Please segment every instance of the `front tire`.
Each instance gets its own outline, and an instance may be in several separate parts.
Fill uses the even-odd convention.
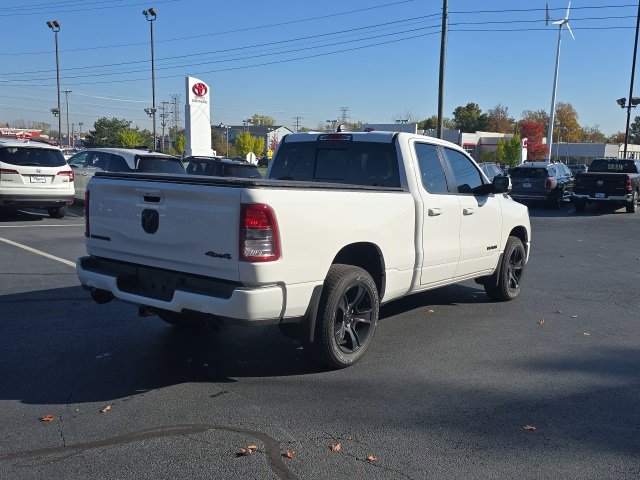
[[[507,242],[500,266],[497,282],[487,282],[484,286],[486,294],[492,299],[498,301],[509,301],[515,299],[520,292],[524,273],[526,256],[526,251],[522,242],[518,237],[510,236]]]
[[[631,202],[627,203],[626,208],[626,212],[629,213],[635,213],[637,212],[638,202],[638,193],[636,190],[633,195],[632,200]]]
[[[350,265],[335,264],[331,266],[324,285],[318,308],[314,341],[311,346],[315,358],[321,363],[331,368],[344,368],[353,364],[361,358],[372,343],[379,315],[379,297],[377,288],[370,274],[361,268]]]

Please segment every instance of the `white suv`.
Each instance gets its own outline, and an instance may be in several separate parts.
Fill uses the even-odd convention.
[[[96,172],[126,172],[135,171],[161,173],[171,173],[175,174],[186,173],[180,158],[158,152],[151,152],[147,150],[128,148],[88,148],[77,153],[68,160],[69,165],[73,170],[76,176],[75,187],[75,197],[83,199],[89,181]]]
[[[59,148],[44,144],[30,141],[24,142],[13,140],[0,140],[0,207],[13,209],[23,207],[36,207],[46,209],[51,217],[58,218],[63,218],[67,211],[67,206],[73,204],[74,194],[74,174]]]

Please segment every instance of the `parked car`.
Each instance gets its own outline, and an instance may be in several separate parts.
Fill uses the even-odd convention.
[[[257,165],[260,166],[264,167],[268,167],[269,162],[269,158],[266,156],[262,156],[258,161]]]
[[[589,202],[603,203],[618,207],[625,205],[627,213],[636,213],[640,194],[640,161],[631,159],[607,158],[593,159],[587,172],[577,174],[575,178],[575,187],[573,195],[574,204],[576,211],[583,211]]]
[[[61,148],[61,151],[66,161],[67,160],[68,160],[79,151],[78,149],[74,148]]]
[[[479,163],[480,168],[491,182],[495,176],[501,176],[505,175],[503,169],[495,163],[488,162]]]
[[[229,177],[254,178],[261,178],[261,175],[256,165],[243,161],[234,160],[226,158],[218,157],[190,156],[183,160],[187,173],[191,174],[212,176]]]
[[[23,207],[36,207],[46,209],[50,217],[63,218],[67,211],[67,205],[73,204],[74,194],[74,172],[67,164],[60,149],[44,143],[0,140],[0,207],[12,209]]]
[[[113,172],[127,172],[136,171],[158,173],[185,173],[185,170],[179,158],[177,157],[157,152],[151,152],[139,149],[115,148],[87,148],[76,154],[67,161],[75,174],[75,198],[83,198],[89,181],[95,173],[100,171]]]
[[[562,201],[571,199],[574,185],[573,175],[567,166],[561,163],[531,162],[527,162],[511,169],[510,174],[512,181],[512,190],[510,194],[513,199],[521,202],[536,201],[544,201],[553,208],[560,208]]]
[[[588,168],[588,165],[584,164],[573,164],[568,166],[571,172],[572,172],[574,176],[578,173],[582,173],[587,172]]]

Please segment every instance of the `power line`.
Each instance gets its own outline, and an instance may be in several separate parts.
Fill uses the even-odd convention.
[[[36,8],[32,8],[39,14],[49,14],[51,13],[60,14],[76,12],[91,11],[96,9],[94,8],[82,8],[63,10],[59,10],[55,9],[51,10],[44,7],[40,7]],[[24,11],[29,9],[29,7],[23,7],[19,13],[12,13],[8,15],[4,14],[0,14],[0,18],[9,18],[19,16],[30,16],[34,15],[34,11]],[[145,6],[149,2],[137,2],[125,5],[115,5],[109,6],[109,5],[98,7],[104,9],[118,8],[140,6]],[[176,3],[182,0],[154,0],[154,4]],[[89,4],[83,2],[82,5],[85,6]],[[104,2],[95,2],[99,4]]]

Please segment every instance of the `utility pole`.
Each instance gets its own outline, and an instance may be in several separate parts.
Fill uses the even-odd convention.
[[[172,114],[171,121],[170,134],[173,133],[172,142],[172,146],[176,145],[178,133],[181,128],[181,120],[182,116],[181,103],[181,94],[171,94],[171,101],[173,105],[171,113]]]
[[[627,110],[626,129],[625,134],[625,138],[623,158],[627,158],[628,139],[630,126],[630,112],[632,107],[633,101],[633,88],[635,72],[637,52],[639,29],[640,31],[640,1],[639,1],[637,18],[635,34],[635,39],[633,56],[631,76],[629,96],[628,100],[629,104]]]
[[[349,117],[349,107],[344,107],[344,106],[340,108],[340,123],[345,124],[346,124]]]
[[[298,132],[300,127],[300,120],[304,117],[297,116],[295,117],[294,118],[294,126],[295,132]]]
[[[73,93],[72,92],[71,90],[64,90],[66,103],[66,113],[67,133],[67,147],[71,147],[70,131],[69,124],[69,112],[68,97],[69,93]]]
[[[160,114],[162,131],[161,146],[161,151],[164,152],[165,150],[165,128],[167,125],[167,117],[168,115],[167,110],[167,106],[170,102],[166,101],[162,101],[161,104],[161,112]]]
[[[442,22],[441,35],[440,63],[439,72],[438,104],[438,112],[436,133],[436,137],[443,140],[444,122],[444,88],[445,70],[446,48],[447,35],[448,13],[448,0],[443,0]]]

